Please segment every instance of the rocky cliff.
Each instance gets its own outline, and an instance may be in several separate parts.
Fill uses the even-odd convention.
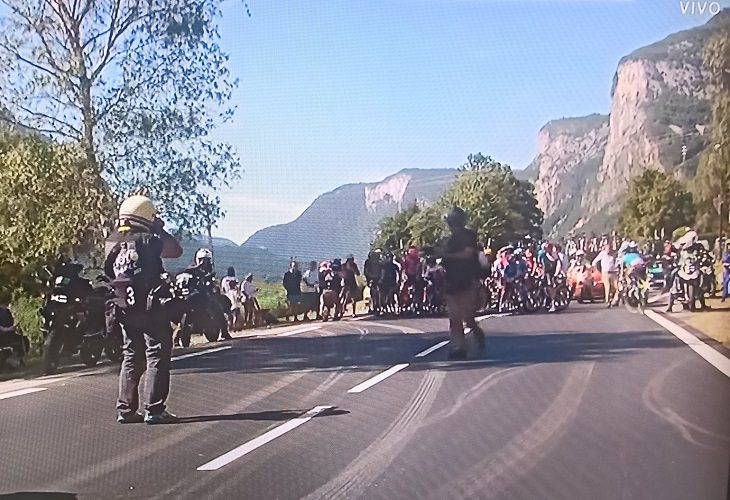
[[[538,153],[531,167],[536,170],[535,179],[539,205],[545,213],[545,229],[548,234],[560,235],[575,231],[606,231],[615,222],[621,199],[630,179],[645,169],[651,167],[672,173],[682,180],[690,179],[695,173],[700,153],[705,146],[706,127],[711,118],[707,89],[707,76],[702,66],[702,50],[708,39],[719,30],[730,29],[730,10],[726,9],[705,25],[674,34],[661,41],[633,52],[620,61],[614,79],[610,115],[607,120],[599,115],[551,122],[541,130],[538,140]],[[687,147],[686,156],[682,155],[682,145]]]

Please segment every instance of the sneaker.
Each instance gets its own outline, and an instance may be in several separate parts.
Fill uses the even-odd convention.
[[[117,422],[121,424],[126,424],[141,423],[145,420],[142,415],[136,412],[131,412],[127,413],[119,413],[117,417]]]
[[[467,358],[467,354],[466,350],[462,349],[454,349],[456,350],[451,350],[448,354],[447,359],[450,360],[466,360]]]
[[[166,411],[160,414],[152,414],[147,411],[145,413],[144,422],[149,425],[166,424],[172,424],[177,423],[181,420],[175,415]]]
[[[553,313],[556,312],[556,308],[553,304],[548,311],[549,313]]]

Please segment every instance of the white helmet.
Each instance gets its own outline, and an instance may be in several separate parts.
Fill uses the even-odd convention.
[[[681,237],[675,242],[675,246],[680,249],[694,245],[698,240],[698,235],[696,231],[690,229]]]
[[[139,195],[134,195],[125,199],[122,203],[119,210],[119,218],[120,226],[124,225],[129,222],[146,225],[152,224],[156,217],[157,211],[151,199],[145,196]]]
[[[210,249],[206,248],[201,248],[196,251],[195,258],[195,262],[199,265],[206,259],[212,260],[213,255]]]

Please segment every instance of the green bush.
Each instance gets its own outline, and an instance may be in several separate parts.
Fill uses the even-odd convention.
[[[18,292],[14,297],[10,305],[11,310],[16,324],[29,339],[31,346],[31,354],[39,354],[43,343],[43,337],[40,329],[41,325],[40,318],[38,311],[42,304],[42,299],[39,297],[32,297]]]

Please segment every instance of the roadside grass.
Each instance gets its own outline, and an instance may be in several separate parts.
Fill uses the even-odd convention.
[[[730,329],[727,324],[730,324],[730,302],[721,303],[719,299],[709,299],[708,303],[712,309],[710,312],[700,312],[688,315],[684,320],[691,326],[699,331],[723,344],[726,348],[730,349]]]

